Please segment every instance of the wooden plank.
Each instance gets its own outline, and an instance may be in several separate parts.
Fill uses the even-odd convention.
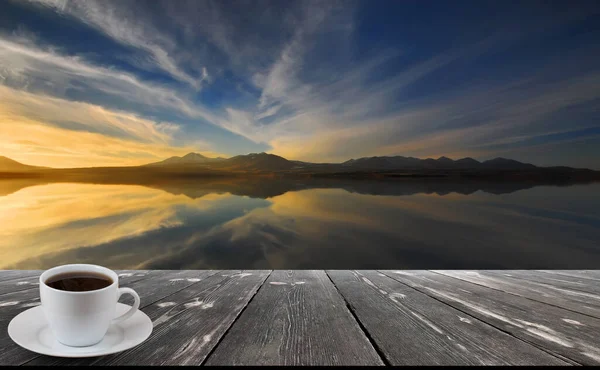
[[[554,275],[561,275],[573,277],[578,278],[587,279],[596,281],[600,281],[600,270],[536,270],[538,271]]]
[[[271,271],[253,271],[229,271],[215,275],[178,293],[168,297],[152,306],[152,310],[144,310],[153,319],[154,331],[150,338],[142,345],[114,358],[107,358],[93,363],[101,365],[127,364],[146,365],[198,365],[202,363],[259,289]]]
[[[39,289],[39,275],[33,275],[35,276],[30,276],[11,279],[0,282],[0,297],[4,294],[23,290],[32,289]]]
[[[492,276],[503,277],[515,282],[523,281],[524,280],[543,287],[560,291],[565,290],[571,290],[579,292],[588,293],[600,297],[600,282],[596,282],[588,279],[578,278],[564,275],[552,274],[531,270],[485,270],[485,274]],[[581,295],[584,297],[587,295]]]
[[[299,271],[274,271],[243,314],[235,323],[223,340],[207,360],[206,365],[383,365],[383,362],[345,305],[344,301],[323,271]]]
[[[38,354],[25,350],[13,342],[8,335],[7,329],[9,323],[16,315],[25,310],[40,304],[39,297],[39,289],[28,289],[4,294],[0,297],[0,365],[16,365],[24,363],[38,357]],[[135,283],[151,275],[153,272],[138,270],[139,271],[121,271],[118,273],[123,274],[120,278],[120,285],[133,287]]]
[[[434,272],[491,288],[526,298],[553,305],[570,310],[595,317],[600,319],[600,295],[593,294],[550,286],[545,286],[525,280],[517,280],[501,275],[494,276],[485,271],[443,270],[436,270]]]
[[[128,285],[138,292],[141,302],[141,308],[146,307],[168,296],[186,288],[207,278],[220,272],[219,270],[153,270],[151,278],[138,282],[133,285]],[[133,302],[133,298],[127,295],[122,298],[120,302],[131,305]]]
[[[38,355],[35,353],[25,350],[13,342],[8,335],[8,324],[15,316],[26,309],[39,305],[39,289],[29,289],[10,293],[0,296],[0,365],[18,365],[30,360]]]
[[[600,320],[595,318],[553,306],[447,276],[427,271],[404,271],[380,271],[388,276],[439,300],[529,343],[548,351],[581,364],[596,365],[600,364]]]
[[[327,272],[362,324],[391,365],[568,365],[568,363],[452,307],[386,276],[375,271],[350,271],[335,270]]]
[[[251,299],[268,276],[271,271],[253,271],[232,271],[220,272],[145,307],[143,311],[152,319],[154,326],[153,333],[143,344],[122,353],[97,358],[79,359],[63,359],[55,364],[78,365],[184,365],[201,364]],[[47,364],[42,362],[33,362],[30,364]]]
[[[34,276],[38,276],[40,275],[42,271],[40,270],[0,270],[0,282],[16,279]]]
[[[170,271],[164,270],[163,271],[153,270],[151,279],[145,279],[127,285],[134,289],[140,295],[141,301],[140,307],[143,311],[147,307],[151,306],[161,299],[178,292],[211,276],[219,272],[215,270],[207,270],[203,271],[197,270]],[[36,358],[29,361],[26,365],[74,365],[77,361],[89,363],[90,359],[66,359],[47,356],[36,355]],[[133,300],[131,298],[131,303],[121,299],[120,301],[131,305]]]
[[[11,279],[0,282],[0,295],[7,293],[30,289],[39,289],[39,277],[43,271],[41,270],[29,270],[24,272],[25,277],[15,277]],[[135,277],[136,274],[140,275],[140,274],[148,272],[141,270],[120,270],[116,271],[120,276],[120,280],[124,277]],[[131,278],[125,281],[133,281]],[[0,272],[1,277],[2,272]]]

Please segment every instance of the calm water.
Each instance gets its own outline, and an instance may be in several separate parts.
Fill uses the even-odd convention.
[[[96,263],[115,268],[197,269],[206,268],[584,268],[600,268],[600,184],[561,187],[545,186],[449,184],[410,182],[284,182],[270,181],[235,183],[221,182],[205,183],[183,182],[154,185],[121,185],[66,183],[41,184],[33,182],[0,180],[0,268],[41,269],[64,263]]]

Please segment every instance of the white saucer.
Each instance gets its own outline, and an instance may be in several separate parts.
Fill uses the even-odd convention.
[[[146,314],[139,310],[130,318],[118,324],[111,325],[102,341],[92,346],[84,347],[70,347],[62,344],[55,339],[47,323],[41,306],[37,306],[19,314],[9,323],[8,332],[12,340],[22,347],[29,350],[40,354],[58,357],[65,357],[76,358],[101,356],[120,352],[131,348],[141,343],[149,337],[153,328],[152,322]],[[117,302],[116,316],[120,316],[128,310],[130,306]]]

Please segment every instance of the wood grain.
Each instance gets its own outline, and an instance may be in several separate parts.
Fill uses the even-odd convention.
[[[18,365],[29,361],[39,356],[38,354],[29,351],[22,348],[13,342],[8,335],[7,328],[10,321],[21,312],[35,306],[40,305],[38,285],[35,289],[29,289],[3,294],[0,298],[0,329],[0,365]],[[120,286],[134,286],[136,282],[140,281],[152,275],[152,272],[140,270],[133,270],[131,271],[118,271],[118,273],[123,274],[120,278]],[[37,281],[40,271],[35,278]]]
[[[34,276],[38,276],[40,275],[42,271],[40,270],[0,270],[0,282],[16,279]]]
[[[274,271],[243,314],[235,323],[223,340],[208,359],[207,365],[383,365],[382,361],[346,307],[344,301],[323,271],[299,271]]]
[[[154,304],[161,299],[178,292],[211,276],[219,272],[210,270],[200,271],[189,270],[177,271],[166,271],[152,270],[151,279],[146,279],[132,283],[127,285],[135,290],[140,295],[141,299],[140,309],[143,311]],[[45,356],[36,356],[36,358],[28,362],[27,365],[86,365],[98,360],[97,358],[70,359]],[[128,301],[120,300],[128,304],[133,303]],[[108,358],[111,356],[106,356],[103,358]]]
[[[522,281],[527,281],[547,289],[551,289],[560,294],[567,290],[572,290],[576,294],[580,292],[589,294],[582,294],[581,297],[587,297],[596,300],[600,300],[600,282],[594,282],[587,279],[555,274],[550,274],[542,272],[530,270],[489,270],[481,271],[477,271],[486,275],[500,277],[511,281],[518,284]]]
[[[39,289],[39,275],[33,275],[35,276],[20,277],[0,282],[0,300],[2,295],[8,293],[31,289]]]
[[[9,279],[2,280],[1,277],[4,277],[5,271],[0,270],[0,297],[5,293],[31,289],[39,290],[39,277],[43,271],[39,270],[24,270],[22,275],[16,274],[11,274],[13,277]],[[119,270],[115,272],[120,276],[120,284],[123,285],[144,278],[148,272],[147,270]]]
[[[543,364],[559,365],[566,364],[600,365],[600,319],[592,316],[597,306],[594,296],[600,294],[600,271],[583,270],[571,271],[476,271],[477,275],[463,271],[277,271],[155,270],[149,271],[129,270],[120,272],[120,285],[132,287],[141,295],[142,309],[153,321],[154,331],[149,339],[135,348],[115,355],[83,359],[66,359],[41,356],[17,346],[8,338],[7,325],[19,312],[39,304],[39,286],[26,287],[18,282],[36,282],[41,271],[0,271],[0,365],[199,365],[281,365],[437,364],[441,365],[496,364],[502,365]]]
[[[11,293],[7,293],[0,296],[0,365],[18,365],[28,361],[37,356],[35,353],[25,350],[13,342],[9,337],[7,329],[10,321],[21,312],[25,310],[40,304],[39,297],[39,289],[29,289]]]
[[[227,271],[218,273],[190,286],[155,303],[142,310],[153,320],[154,330],[149,339],[139,346],[119,354],[95,359],[87,359],[89,362],[76,362],[76,364],[87,363],[97,365],[198,365],[202,363],[249,302],[271,272],[253,270],[251,271]]]
[[[429,296],[375,271],[358,271],[334,270],[327,272],[367,331],[392,365],[567,365],[567,363],[541,350]]]
[[[491,274],[485,271],[440,270],[435,272],[473,283],[477,284],[526,298],[553,305],[577,312],[595,317],[600,319],[600,295],[588,293],[570,289],[562,288],[555,286],[541,284],[522,279],[513,279],[501,274]]]
[[[560,275],[573,277],[592,280],[600,281],[600,270],[538,270],[538,271],[551,274],[552,275]]]
[[[552,353],[580,364],[593,365],[600,365],[600,320],[595,318],[570,311],[561,308],[489,288],[451,277],[427,271],[403,271],[380,271],[388,276],[458,309],[520,339]]]

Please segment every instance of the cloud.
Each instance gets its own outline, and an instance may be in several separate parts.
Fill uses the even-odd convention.
[[[145,16],[145,7],[139,6],[127,6],[134,4],[130,2],[88,1],[49,0],[29,0],[53,8],[60,13],[71,16],[88,25],[102,32],[120,43],[138,48],[149,53],[155,65],[176,79],[192,86],[196,89],[200,89],[207,76],[205,67],[200,71],[200,76],[194,76],[184,70],[173,55],[177,48],[177,42],[169,35],[165,34],[148,22]]]
[[[173,135],[180,130],[178,125],[168,122],[154,122],[126,112],[112,111],[102,107],[85,103],[75,102],[14,90],[0,85],[0,147],[3,155],[25,163],[53,167],[80,167],[114,165],[136,165],[148,163],[176,155],[183,155],[192,151],[198,151],[209,156],[217,156],[221,153],[210,151],[210,144],[195,140],[195,146],[180,147],[173,145]]]
[[[539,82],[544,76],[513,83],[503,88],[484,86],[469,93],[438,99],[418,101],[384,117],[360,121],[361,124],[331,125],[317,129],[312,134],[287,136],[280,135],[272,140],[273,152],[292,158],[303,158],[312,160],[337,161],[363,156],[378,155],[407,155],[421,157],[438,157],[442,155],[471,156],[482,158],[510,154],[511,146],[496,148],[497,144],[517,142],[529,137],[528,144],[532,144],[532,139],[546,136],[558,127],[564,127],[565,118],[559,113],[579,106],[584,113],[589,112],[600,98],[600,91],[595,87],[599,84],[600,72],[591,72],[585,75],[569,78],[543,85]],[[599,127],[596,123],[584,120],[570,122],[570,131]],[[553,140],[569,140],[568,136],[555,136]],[[305,125],[300,116],[298,124]]]
[[[23,117],[56,126],[78,125],[81,131],[96,132],[105,135],[142,142],[167,144],[171,139],[171,135],[179,130],[179,126],[169,122],[153,122],[129,113],[108,110],[102,107],[86,103],[67,101],[42,95],[37,95],[0,86],[0,95],[4,96],[0,106],[4,117],[16,119]]]
[[[140,110],[153,114],[169,112],[180,117],[196,119],[220,127],[224,127],[218,113],[213,113],[199,103],[193,102],[179,92],[168,87],[142,81],[134,75],[112,68],[101,67],[88,62],[80,57],[63,55],[53,49],[43,49],[35,45],[32,40],[20,38],[16,40],[0,38],[0,83],[18,89],[26,90],[69,99],[82,99],[122,109]]]
[[[237,2],[235,10],[219,1],[159,2],[85,2],[37,0],[62,16],[72,17],[136,52],[137,68],[103,65],[54,47],[42,47],[52,40],[34,40],[29,32],[17,32],[19,37],[0,37],[0,85],[64,99],[84,101],[111,111],[135,112],[135,116],[159,123],[163,117],[181,128],[171,137],[185,137],[187,143],[207,133],[213,138],[227,136],[220,151],[238,154],[241,148],[271,147],[271,152],[295,159],[311,161],[340,161],[359,156],[388,155],[434,156],[455,154],[483,157],[511,152],[508,143],[535,145],[541,140],[567,140],[554,132],[594,128],[590,118],[597,107],[597,70],[590,46],[575,39],[567,54],[551,54],[566,48],[549,44],[536,60],[524,49],[551,34],[560,34],[568,26],[584,21],[589,12],[578,9],[558,15],[557,9],[545,9],[533,19],[539,8],[523,6],[524,13],[512,14],[513,7],[502,8],[492,27],[481,27],[481,23],[466,21],[459,32],[471,32],[468,37],[448,29],[448,40],[459,40],[445,45],[431,45],[427,27],[405,28],[374,27],[372,18],[364,17],[362,5],[352,2],[311,1],[291,2]],[[155,83],[164,78],[140,71],[150,64],[182,82]],[[103,135],[134,135],[114,126],[93,125]],[[82,127],[66,121],[55,126],[76,131]],[[360,33],[372,26],[376,40]],[[399,34],[378,34],[383,28]],[[576,111],[578,119],[571,119],[568,112]]]
[[[502,154],[510,156],[510,150],[485,149],[499,139],[514,141],[523,135],[544,136],[565,125],[569,117],[561,116],[561,112],[579,107],[583,117],[596,109],[600,93],[597,87],[599,74],[597,70],[579,62],[589,53],[589,49],[573,49],[569,57],[548,62],[525,77],[494,83],[466,79],[470,83],[431,92],[423,97],[414,97],[409,93],[427,84],[436,76],[441,78],[458,63],[469,63],[495,52],[496,48],[514,44],[519,34],[485,36],[480,41],[409,63],[404,51],[388,50],[359,63],[348,62],[343,70],[324,79],[307,79],[303,66],[311,51],[307,28],[300,27],[298,33],[283,50],[279,58],[268,71],[254,76],[255,84],[262,88],[262,95],[254,110],[238,111],[231,115],[228,128],[257,142],[264,141],[271,145],[274,153],[289,158],[313,161],[343,161],[353,157],[380,155],[410,155],[422,157],[456,154],[483,157]],[[387,78],[375,78],[391,64],[404,66]],[[571,128],[579,130],[596,126],[588,120],[571,122]],[[328,22],[313,22],[315,29],[329,27]]]
[[[67,89],[81,90],[82,84],[90,89],[133,102],[148,105],[157,105],[165,108],[176,109],[190,115],[210,117],[209,113],[202,110],[182,98],[174,91],[162,86],[141,81],[134,75],[110,68],[106,68],[94,65],[76,56],[65,56],[51,49],[45,50],[32,44],[30,40],[14,40],[0,38],[0,72],[5,78],[5,84],[21,88],[27,88],[47,91],[59,95],[64,94]]]
[[[265,1],[237,1],[234,6],[226,2],[206,0],[208,1],[182,1],[176,2],[168,1],[161,4],[164,10],[166,20],[176,28],[181,37],[179,39],[187,49],[193,49],[194,55],[208,61],[212,71],[217,74],[227,69],[242,75],[256,71],[271,63],[294,30],[303,6],[310,6],[313,1],[291,2]]]

